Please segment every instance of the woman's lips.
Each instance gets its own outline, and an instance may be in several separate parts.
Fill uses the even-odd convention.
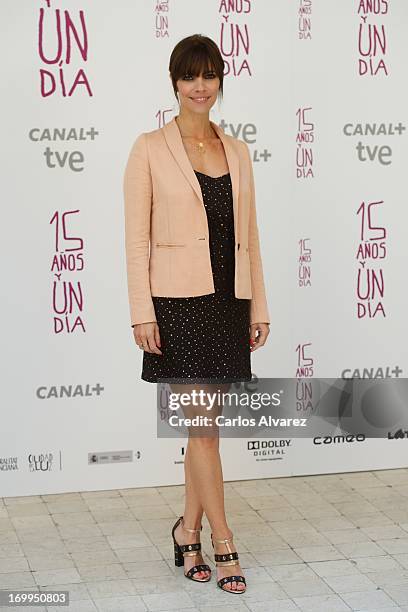
[[[205,97],[190,98],[194,101],[198,103],[204,103],[211,97],[209,96]]]

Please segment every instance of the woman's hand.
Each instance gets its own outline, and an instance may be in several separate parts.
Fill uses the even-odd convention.
[[[255,323],[250,325],[250,341],[251,347],[250,349],[252,352],[264,345],[269,334],[269,323],[264,323]],[[257,331],[260,333],[257,335]]]
[[[156,321],[154,322],[149,322],[145,323],[137,324],[133,327],[134,337],[136,342],[139,347],[145,351],[150,353],[154,353],[162,355],[162,351],[160,349],[161,343],[159,331],[159,327]]]

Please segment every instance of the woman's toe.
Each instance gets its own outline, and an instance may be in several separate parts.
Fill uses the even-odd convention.
[[[243,590],[244,585],[243,584],[243,583],[235,581],[233,581],[229,584],[231,584],[231,590],[237,591],[238,590]]]

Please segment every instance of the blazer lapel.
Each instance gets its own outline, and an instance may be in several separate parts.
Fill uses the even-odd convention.
[[[163,130],[166,141],[176,161],[187,179],[203,204],[203,199],[200,185],[188,157],[183,144],[180,131],[174,117],[171,121],[163,126]]]
[[[200,185],[183,144],[180,131],[176,122],[175,117],[172,120],[163,126],[163,130],[166,141],[176,161],[202,203],[203,199]],[[239,157],[234,147],[227,138],[222,128],[210,120],[210,122],[213,128],[221,140],[224,148],[231,177],[235,225],[235,230],[237,230],[239,185]]]

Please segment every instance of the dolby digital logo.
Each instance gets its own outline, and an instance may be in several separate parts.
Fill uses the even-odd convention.
[[[292,445],[292,440],[279,438],[280,439],[273,439],[249,440],[247,443],[247,451],[250,452],[253,457],[260,459],[264,458],[265,459],[281,459],[286,454],[286,450]]]

